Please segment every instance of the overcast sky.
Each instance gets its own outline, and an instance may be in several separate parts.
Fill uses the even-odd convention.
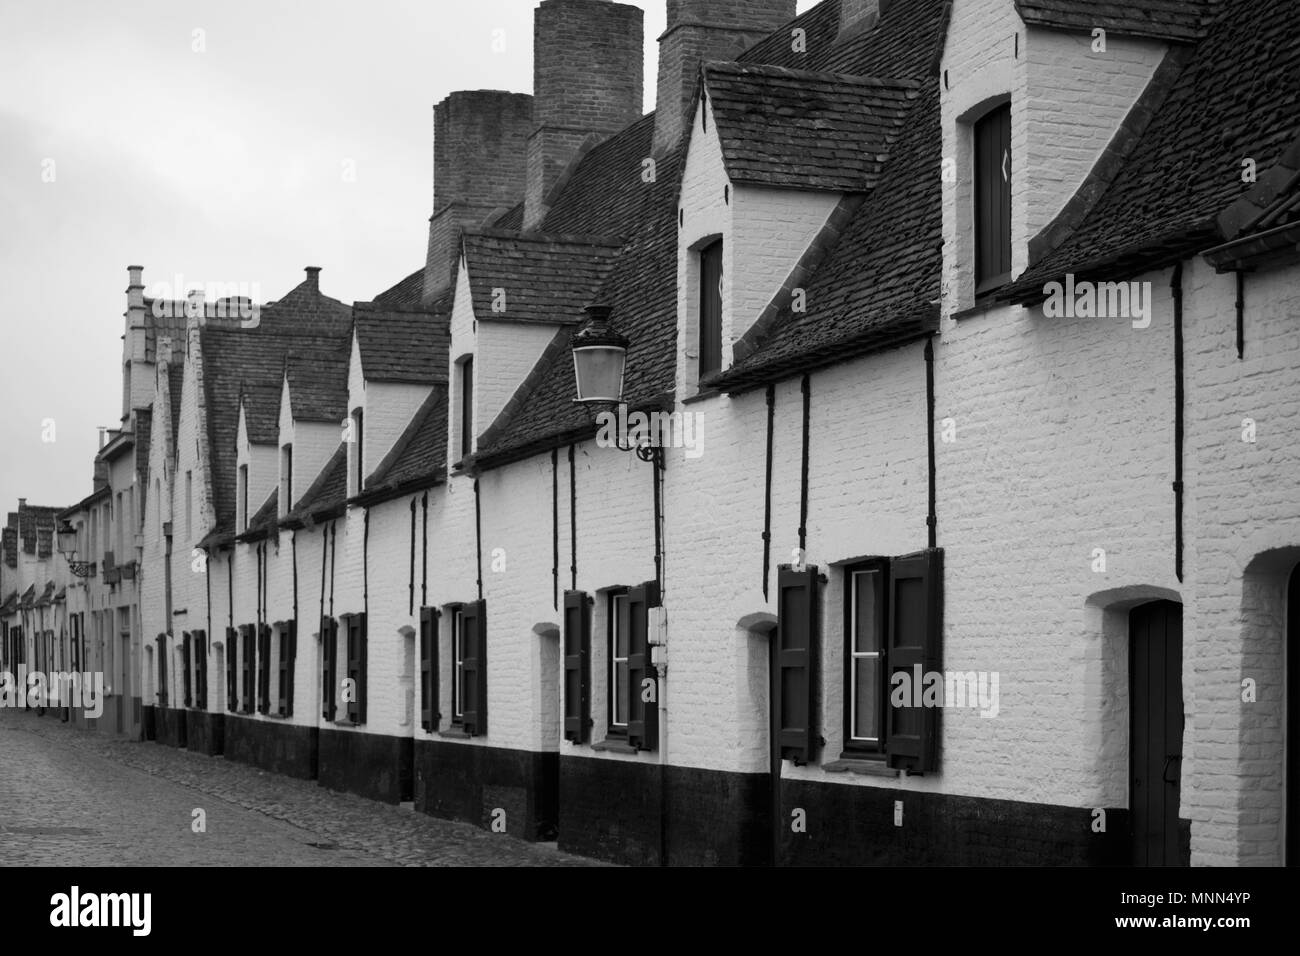
[[[0,515],[25,496],[31,504],[68,505],[89,494],[98,425],[119,425],[121,340],[128,264],[143,264],[146,290],[181,275],[188,281],[257,283],[260,301],[275,300],[302,280],[304,265],[322,266],[322,291],[345,302],[368,299],[422,265],[432,200],[432,105],[456,89],[532,90],[532,0],[131,0],[0,0],[0,281],[4,284],[0,343]],[[637,0],[646,11],[646,111],[653,108],[658,37],[666,20],[663,0]]]

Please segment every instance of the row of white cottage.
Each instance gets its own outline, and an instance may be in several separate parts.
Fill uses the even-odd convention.
[[[493,423],[560,330],[498,318],[472,294],[472,262],[459,257],[441,381],[371,381],[362,336],[351,330],[343,423],[297,414],[288,370],[274,398],[248,387],[241,395],[233,466],[240,539],[209,540],[215,519],[200,322],[160,331],[146,356],[144,280],[134,267],[128,292],[128,423],[101,455],[114,471],[109,485],[65,516],[82,534],[80,556],[102,561],[111,525],[139,573],[79,579],[68,589],[69,635],[90,634],[89,667],[119,668],[102,725],[233,758],[535,840],[556,837],[563,849],[631,862],[952,862],[1278,864],[1295,842],[1294,714],[1297,570],[1300,553],[1300,329],[1300,272],[1289,262],[1256,264],[1240,306],[1238,277],[1197,254],[1129,278],[1146,286],[1149,324],[1122,317],[1046,316],[1041,305],[976,301],[969,176],[943,183],[941,321],[932,333],[763,386],[712,391],[696,381],[701,243],[722,238],[722,363],[839,207],[842,194],[763,187],[730,179],[708,95],[698,100],[677,183],[678,307],[673,412],[696,417],[698,448],[669,447],[653,462],[589,438],[476,463],[461,426]],[[1030,241],[1066,205],[1172,46],[1156,39],[1112,37],[1105,62],[1076,34],[1025,25],[1011,0],[957,0],[936,71],[943,155],[973,166],[969,119],[1010,96],[1012,274],[1029,265]],[[439,415],[443,459],[409,490],[367,495],[360,485],[427,413]],[[1048,128],[1089,64],[1122,65],[1092,117],[1096,147],[1052,154]],[[253,525],[273,491],[282,520],[309,489],[329,505],[316,515]],[[129,450],[143,408],[152,409],[147,477]],[[250,440],[254,402],[278,409],[273,443]],[[318,296],[315,274],[294,295]]]

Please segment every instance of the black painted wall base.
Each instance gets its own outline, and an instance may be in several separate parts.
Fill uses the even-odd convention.
[[[558,810],[559,755],[553,752],[545,753],[463,744],[439,740],[414,741],[416,809],[432,816],[468,822],[490,829],[497,810],[504,810],[505,832],[530,841],[554,839]]]
[[[187,735],[187,750],[212,756],[221,755],[224,749],[224,714],[192,710],[187,713],[186,723]]]
[[[156,739],[156,707],[153,705],[146,705],[142,707],[141,726],[141,739],[147,741],[152,741]],[[100,727],[105,726],[102,717],[100,721]],[[107,708],[105,714],[107,717]]]
[[[319,734],[319,766],[318,779],[321,785],[331,789],[353,793],[392,804],[412,800],[413,742],[412,738],[324,728]]]
[[[186,738],[187,734],[186,711],[159,706],[154,709],[154,738],[158,743],[177,748],[184,748],[187,744]]]
[[[224,717],[224,732],[223,753],[226,758],[253,765],[266,770],[302,779],[315,779],[317,775],[319,746],[319,728],[296,725],[276,720],[259,720],[227,713]]]
[[[767,826],[767,775],[740,774],[629,761],[564,756],[560,759],[559,813],[559,847],[565,851],[609,861],[637,865],[728,865],[765,865],[771,856]]]
[[[780,861],[785,865],[866,865],[899,866],[969,865],[1018,866],[1126,866],[1129,861],[1128,810],[1107,807],[1104,833],[1093,832],[1093,810],[1087,809],[872,787],[785,780],[782,785],[782,817],[780,821]],[[805,832],[794,832],[795,810],[802,810]],[[896,799],[903,802],[902,826],[894,826]]]

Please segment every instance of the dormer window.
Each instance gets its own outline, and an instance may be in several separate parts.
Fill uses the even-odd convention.
[[[464,359],[460,364],[461,381],[460,400],[460,451],[462,459],[470,454],[473,449],[473,356]]]
[[[293,504],[293,483],[292,479],[293,461],[293,444],[287,444],[282,447],[281,458],[280,510],[282,515],[288,513]]]
[[[718,240],[700,250],[700,303],[699,307],[698,380],[720,370],[722,365],[722,286],[723,240]]]
[[[350,495],[360,494],[363,489],[364,473],[364,417],[363,410],[358,408],[351,414],[351,465]]]
[[[1011,112],[1009,103],[1004,103],[986,114],[974,124],[975,177],[974,181],[975,279],[977,296],[996,289],[1010,280],[1011,266]]]
[[[237,508],[239,530],[244,531],[248,529],[249,516],[248,493],[248,465],[240,465],[238,471]]]

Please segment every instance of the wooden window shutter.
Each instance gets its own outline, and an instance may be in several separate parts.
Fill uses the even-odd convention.
[[[779,741],[782,758],[792,760],[797,764],[807,764],[815,758],[821,740],[817,732],[819,621],[819,576],[817,568],[810,566],[800,570],[782,566],[778,573],[777,688],[779,704]]]
[[[191,679],[191,649],[192,637],[189,632],[183,632],[182,646],[183,690],[183,706],[187,708],[192,707],[193,701]]]
[[[938,726],[940,706],[915,706],[922,698],[923,686],[916,686],[918,679],[931,672],[939,672],[941,665],[942,614],[942,549],[931,549],[916,554],[895,558],[891,563],[890,591],[889,666],[890,671],[887,752],[890,767],[915,772],[934,771],[938,766]],[[899,706],[895,706],[893,678],[905,672],[908,680],[901,686],[912,689]]]
[[[238,666],[237,661],[238,651],[237,630],[233,627],[227,627],[226,632],[226,657],[227,705],[229,712],[235,712],[238,706],[237,685]]]
[[[420,613],[420,622],[421,726],[425,731],[432,732],[438,728],[440,716],[438,712],[438,624],[437,611],[431,607],[423,607]]]
[[[592,721],[590,716],[591,656],[591,607],[587,593],[580,591],[566,591],[564,597],[564,738],[575,743],[585,743],[589,741]]]
[[[258,706],[258,713],[269,714],[271,662],[270,658],[271,628],[265,624],[260,624],[258,628],[258,661],[259,665],[257,674]]]
[[[165,707],[168,702],[167,671],[166,658],[166,638],[165,634],[160,634],[157,639],[158,667],[158,691],[159,705]],[[40,645],[37,643],[37,652],[39,656]]]
[[[368,679],[368,637],[367,614],[362,612],[355,621],[358,633],[358,670],[356,688],[358,722],[363,724],[367,721]]]
[[[335,715],[335,702],[337,651],[337,624],[333,619],[325,618],[321,621],[322,700],[322,718],[332,721]]]
[[[993,110],[975,124],[975,228],[976,250],[976,293],[982,293],[1009,281],[1011,268],[1011,123],[1010,104],[1005,104]]]
[[[641,750],[656,750],[658,740],[657,673],[651,662],[651,648],[649,642],[649,608],[660,606],[659,583],[652,581],[627,590],[627,600],[629,615],[628,643],[628,679],[627,683],[628,705],[628,720],[627,731],[629,744]]]
[[[463,630],[464,656],[462,663],[465,691],[462,707],[462,721],[464,730],[471,735],[485,735],[487,731],[487,680],[485,602],[481,600],[465,605],[462,611],[461,625]]]
[[[254,627],[250,625],[241,625],[243,661],[242,711],[246,713],[252,713],[254,709],[254,704],[256,665],[256,644]]]
[[[196,683],[195,696],[195,707],[206,710],[208,703],[207,693],[208,689],[208,653],[206,637],[206,632],[200,630],[193,633],[193,647],[195,658],[195,679]]]
[[[278,650],[277,685],[277,713],[281,716],[286,716],[288,712],[290,688],[289,683],[291,672],[291,640],[290,627],[286,625],[281,625]]]
[[[281,656],[284,678],[279,708],[282,716],[292,716],[293,712],[297,641],[296,626],[296,620],[290,620],[286,631],[282,631],[281,638]]]

